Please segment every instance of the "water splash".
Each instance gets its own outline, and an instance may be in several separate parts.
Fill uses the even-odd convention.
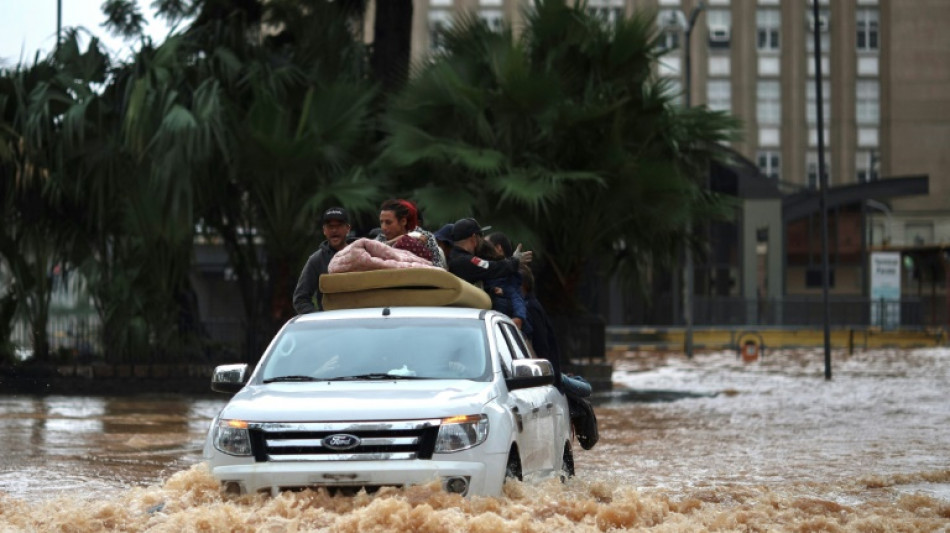
[[[599,532],[619,529],[661,531],[727,530],[775,531],[946,531],[950,518],[950,503],[921,494],[903,494],[890,490],[895,486],[925,481],[950,484],[950,470],[888,478],[783,486],[700,487],[684,491],[642,490],[579,477],[564,484],[551,480],[536,484],[508,483],[503,498],[465,498],[442,492],[438,483],[350,496],[332,496],[323,490],[281,493],[277,498],[263,495],[237,496],[223,494],[203,463],[172,476],[161,486],[132,489],[105,499],[62,497],[42,502],[27,502],[0,494],[0,527],[4,531],[153,531],[331,531],[335,532],[398,531],[439,532],[452,531]],[[851,498],[848,503],[839,503],[843,497]]]

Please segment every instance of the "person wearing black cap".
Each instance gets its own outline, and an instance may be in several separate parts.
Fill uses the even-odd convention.
[[[485,280],[519,273],[519,264],[529,264],[532,258],[532,251],[522,251],[520,243],[511,257],[492,261],[479,258],[474,254],[483,238],[483,233],[491,227],[481,227],[474,218],[463,218],[454,223],[452,234],[453,246],[448,263],[450,272],[466,281],[474,284]]]
[[[319,280],[321,275],[327,273],[329,263],[336,252],[344,248],[347,244],[347,237],[351,228],[346,210],[341,207],[331,207],[324,212],[322,218],[322,231],[326,240],[321,243],[317,251],[309,257],[301,273],[293,295],[293,304],[298,315],[322,310],[322,294],[319,289]]]
[[[437,243],[442,250],[447,260],[450,256],[453,243],[452,236],[452,231],[454,224],[450,223],[444,225],[437,231],[434,234]]]

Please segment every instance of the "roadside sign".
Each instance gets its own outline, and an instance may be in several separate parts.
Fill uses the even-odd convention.
[[[871,325],[880,326],[885,329],[891,329],[899,327],[900,323],[901,273],[901,254],[897,252],[871,252],[870,257],[870,305]]]

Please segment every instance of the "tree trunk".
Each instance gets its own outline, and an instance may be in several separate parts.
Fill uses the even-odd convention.
[[[401,89],[408,79],[410,60],[413,11],[412,0],[376,0],[376,7],[373,48],[370,62],[374,78],[379,82],[385,94],[392,94]]]

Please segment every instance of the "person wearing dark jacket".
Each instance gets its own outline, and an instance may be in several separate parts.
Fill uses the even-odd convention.
[[[523,331],[527,321],[525,302],[522,292],[522,276],[517,273],[508,276],[484,280],[484,287],[491,297],[493,310],[499,311],[510,317],[517,327]],[[500,232],[495,232],[486,236],[480,249],[476,251],[476,255],[482,259],[495,260],[503,259],[512,255],[514,251],[510,241],[506,235]],[[526,268],[525,265],[518,268]]]
[[[527,318],[525,325],[522,329],[523,334],[529,342],[536,356],[548,359],[552,364],[557,378],[556,382],[560,388],[561,372],[561,356],[553,322],[542,305],[536,297],[534,286],[534,276],[529,267],[522,267],[520,271]]]
[[[452,231],[453,246],[448,263],[449,271],[464,280],[474,284],[490,279],[516,274],[520,264],[529,264],[532,258],[532,251],[522,251],[520,243],[511,257],[494,261],[482,259],[474,255],[483,239],[483,230],[488,228],[482,228],[476,220],[472,218],[459,219],[453,226]]]
[[[309,257],[301,273],[293,295],[293,304],[298,315],[322,310],[322,294],[319,288],[320,275],[327,273],[329,263],[336,252],[344,248],[347,244],[347,236],[350,231],[350,225],[347,212],[342,207],[331,207],[325,211],[322,217],[322,231],[326,240],[320,244],[317,251]]]

